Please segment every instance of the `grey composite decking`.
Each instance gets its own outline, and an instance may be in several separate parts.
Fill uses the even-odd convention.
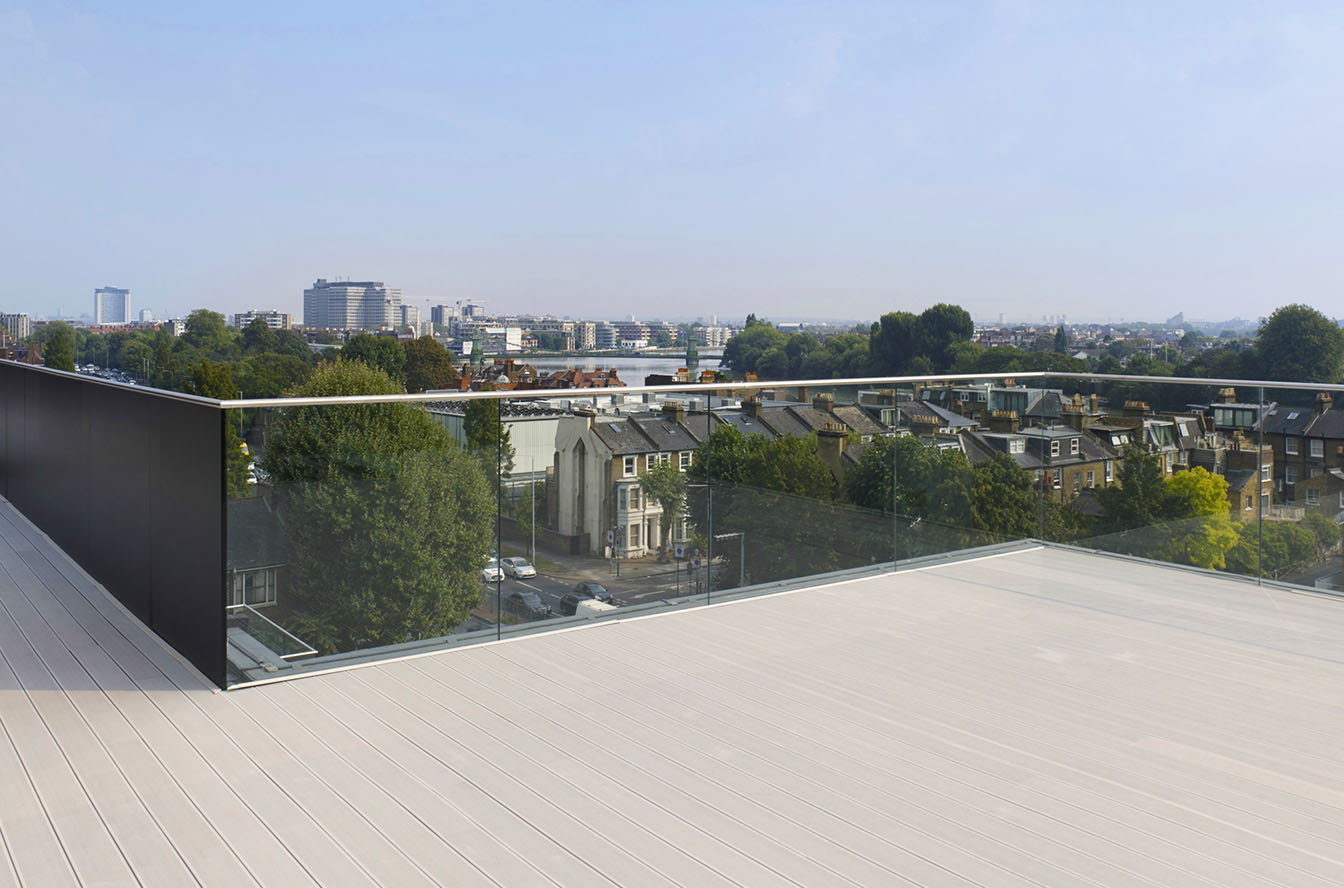
[[[1036,549],[640,619],[625,620],[226,693],[216,692],[144,630],[4,502],[0,505],[0,885],[531,885],[1338,886],[1344,879],[1344,768],[1338,764],[1344,712],[1344,602],[1061,549]]]

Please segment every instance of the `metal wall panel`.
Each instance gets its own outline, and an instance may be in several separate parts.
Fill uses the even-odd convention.
[[[126,387],[117,387],[0,360],[3,427],[0,432],[0,492],[130,610],[221,688],[225,681],[223,411],[212,406],[187,402]]]

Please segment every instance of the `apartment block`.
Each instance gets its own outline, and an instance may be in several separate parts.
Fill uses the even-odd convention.
[[[262,319],[272,330],[293,329],[292,315],[275,310],[255,309],[250,311],[234,314],[232,320],[234,327],[240,329],[246,328],[253,320]]]

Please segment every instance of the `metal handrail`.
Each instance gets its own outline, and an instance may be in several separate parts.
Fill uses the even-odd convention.
[[[111,387],[128,388],[155,396],[225,409],[392,403],[414,403],[483,400],[531,400],[557,398],[585,399],[648,393],[713,393],[729,388],[738,391],[756,391],[781,388],[822,388],[842,386],[881,386],[1010,380],[1068,379],[1180,385],[1278,389],[1344,393],[1344,384],[1222,378],[1167,377],[1056,371],[1010,371],[971,373],[790,380],[768,380],[566,389],[537,389],[498,391],[447,391],[406,394],[312,397],[252,398],[220,400],[139,385],[133,386],[97,377],[11,361],[4,361],[35,370]]]

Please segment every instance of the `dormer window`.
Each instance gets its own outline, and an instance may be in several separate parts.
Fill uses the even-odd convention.
[[[1025,453],[1025,440],[1020,438],[1010,438],[1008,441],[1008,452],[1011,454],[1018,454]]]
[[[1050,441],[1050,456],[1055,457],[1060,456],[1060,444],[1059,440],[1055,439]]]
[[[1070,438],[1070,455],[1078,455],[1080,451],[1080,438]]]

